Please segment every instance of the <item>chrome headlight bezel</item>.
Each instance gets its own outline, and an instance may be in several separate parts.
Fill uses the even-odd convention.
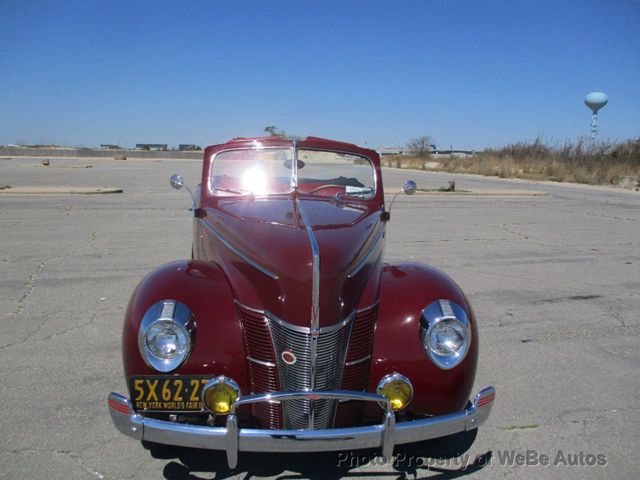
[[[138,332],[138,345],[140,353],[146,364],[157,371],[163,373],[167,373],[177,369],[186,361],[191,352],[194,341],[195,325],[191,311],[187,306],[175,300],[161,300],[149,307],[140,324]],[[152,327],[157,327],[163,324],[167,327],[172,328],[186,339],[184,347],[179,353],[164,356],[158,355],[150,348],[148,335]]]
[[[420,340],[426,354],[435,365],[444,370],[449,370],[454,368],[462,362],[468,353],[472,341],[471,326],[466,311],[456,303],[449,300],[441,299],[433,302],[423,309],[420,321]],[[461,346],[454,352],[447,354],[439,353],[442,349],[435,348],[432,342],[432,335],[435,329],[441,328],[446,324],[452,324],[456,332],[462,334],[463,338]]]

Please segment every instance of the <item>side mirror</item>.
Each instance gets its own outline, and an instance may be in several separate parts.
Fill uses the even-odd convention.
[[[184,179],[182,175],[178,174],[175,174],[170,177],[170,183],[173,188],[177,190],[181,189],[184,185]]]
[[[412,195],[416,192],[417,188],[417,185],[415,181],[411,180],[407,180],[404,184],[402,190],[404,194],[408,195]]]
[[[393,205],[396,199],[401,192],[407,195],[412,195],[416,192],[417,188],[416,182],[412,180],[406,180],[401,190],[396,193],[390,202],[389,207],[385,213],[385,219],[388,220],[390,219],[390,212]]]
[[[195,196],[189,187],[185,185],[184,179],[182,175],[178,174],[175,174],[170,177],[170,184],[174,189],[179,190],[184,187],[188,192],[191,197],[192,201],[192,206],[189,210],[194,212],[195,216],[197,213],[196,202]]]

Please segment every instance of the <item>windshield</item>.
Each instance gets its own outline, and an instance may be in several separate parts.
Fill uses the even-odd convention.
[[[261,195],[290,193],[292,189],[293,150],[289,148],[265,148],[263,149],[245,149],[224,151],[217,154],[213,161],[211,183],[214,195]],[[298,153],[297,172],[297,185],[300,193],[322,196],[340,196],[360,198],[372,198],[375,193],[375,179],[374,168],[368,158],[354,154],[306,149],[300,149]]]
[[[298,188],[301,193],[311,193],[321,195],[333,195],[337,194],[362,198],[371,198],[375,192],[375,183],[374,170],[370,161],[365,157],[353,154],[314,150],[301,149],[298,153]]]
[[[288,148],[273,148],[269,149],[253,149],[233,150],[221,152],[216,155],[213,162],[211,184],[213,190],[216,195],[233,195],[250,194],[261,195],[266,194],[289,193],[292,189],[292,168],[293,150]]]

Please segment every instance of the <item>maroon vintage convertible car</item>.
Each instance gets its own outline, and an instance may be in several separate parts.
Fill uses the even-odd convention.
[[[193,196],[194,233],[191,258],[161,266],[144,278],[132,295],[124,320],[123,347],[124,372],[129,388],[129,397],[111,392],[107,401],[113,422],[122,433],[146,443],[225,450],[229,466],[236,467],[239,451],[287,452],[330,451],[381,447],[384,456],[391,456],[395,445],[442,437],[476,429],[489,416],[495,395],[494,387],[485,388],[469,402],[478,360],[478,326],[471,307],[459,287],[439,270],[414,263],[383,264],[385,229],[390,215],[385,203],[378,153],[351,144],[310,137],[298,142],[274,137],[237,139],[205,149],[202,179]],[[175,189],[184,185],[181,175],[170,178]],[[412,195],[417,185],[409,180],[403,190]]]

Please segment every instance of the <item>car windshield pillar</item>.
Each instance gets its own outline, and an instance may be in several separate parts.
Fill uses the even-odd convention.
[[[298,188],[298,154],[297,143],[295,139],[292,140],[293,152],[292,171],[291,182],[292,190],[297,194]]]

